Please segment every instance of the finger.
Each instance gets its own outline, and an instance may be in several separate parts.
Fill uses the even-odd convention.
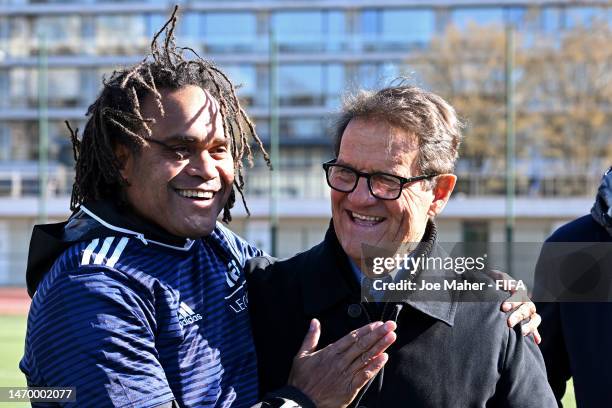
[[[370,348],[369,350],[362,353],[355,358],[348,369],[346,371],[351,373],[355,373],[363,369],[372,359],[377,357],[385,351],[386,351],[389,346],[394,343],[397,338],[396,332],[390,332],[384,336],[384,337],[377,341],[375,345]]]
[[[343,353],[351,347],[357,342],[373,332],[377,329],[383,326],[383,322],[378,321],[378,322],[371,323],[364,326],[351,332],[343,337],[332,345],[336,353],[339,354]],[[387,333],[381,334],[383,335]]]
[[[507,312],[517,308],[524,304],[532,303],[526,292],[521,291],[515,293],[504,301],[501,306],[501,311]]]
[[[298,356],[304,356],[315,351],[318,344],[321,332],[320,322],[316,319],[311,319],[310,326],[308,331],[298,352]]]
[[[525,336],[536,333],[537,329],[541,322],[541,318],[539,314],[535,313],[531,318],[529,322],[521,326],[522,335]]]
[[[352,364],[355,359],[359,358],[362,354],[366,353],[377,344],[378,341],[382,339],[388,334],[396,329],[396,323],[392,321],[388,321],[383,325],[379,326],[369,333],[362,337],[357,338],[353,345],[346,350],[341,356],[341,367],[345,367],[346,370]]]
[[[540,345],[542,341],[542,339],[541,335],[538,330],[537,328],[534,333],[534,339],[537,345]]]
[[[509,327],[514,327],[518,323],[531,317],[536,313],[536,309],[534,304],[531,302],[527,302],[529,303],[524,303],[517,308],[509,317],[507,322],[508,322]]]
[[[370,360],[370,362],[355,373],[353,375],[351,381],[351,392],[352,390],[355,396],[368,382],[378,374],[382,368],[388,361],[388,355],[385,353],[383,353]]]

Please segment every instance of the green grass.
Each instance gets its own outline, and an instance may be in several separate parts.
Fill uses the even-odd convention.
[[[19,369],[18,365],[23,353],[26,324],[26,316],[4,316],[0,315],[0,387],[22,387],[26,386],[26,381],[24,375]],[[11,403],[10,407],[21,408],[29,407],[30,403],[25,403],[19,404]],[[0,403],[0,407],[8,406],[8,403]]]
[[[26,326],[26,316],[0,316],[0,387],[22,387],[26,385],[25,377],[18,368],[19,362],[23,354],[24,342]]]
[[[22,387],[26,385],[25,377],[18,368],[18,365],[23,353],[24,341],[26,326],[26,316],[4,316],[0,315],[0,387]],[[573,385],[572,380],[570,380],[563,401],[564,408],[576,408]],[[26,407],[30,405],[26,404],[27,405],[20,405]],[[0,403],[1,408],[4,404]]]
[[[575,396],[574,392],[573,381],[574,380],[570,379],[567,384],[567,386],[565,394],[562,400],[563,407],[566,408],[576,408]]]

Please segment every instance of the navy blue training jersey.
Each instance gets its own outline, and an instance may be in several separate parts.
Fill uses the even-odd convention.
[[[77,402],[66,406],[89,406],[152,407],[175,399],[181,407],[246,407],[255,403],[257,396],[256,360],[249,320],[243,265],[248,259],[262,253],[219,224],[211,235],[201,240],[189,241],[185,247],[175,247],[146,240],[140,236],[119,233],[77,243],[60,256],[38,287],[29,312],[25,353],[20,365],[30,386],[75,386]]]

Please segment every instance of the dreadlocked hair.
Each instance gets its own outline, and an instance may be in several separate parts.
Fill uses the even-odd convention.
[[[210,61],[203,59],[190,47],[176,47],[174,32],[176,27],[178,6],[176,5],[170,18],[152,39],[151,52],[137,65],[121,70],[113,71],[110,77],[103,79],[103,88],[97,99],[87,110],[88,119],[80,141],[77,129],[73,130],[67,121],[66,124],[70,132],[74,155],[76,175],[72,190],[70,209],[74,212],[84,201],[111,198],[125,204],[124,188],[129,184],[120,174],[121,164],[115,154],[115,146],[120,145],[126,146],[133,154],[148,144],[146,139],[153,135],[149,124],[154,121],[141,115],[141,104],[146,97],[153,97],[161,116],[165,115],[160,89],[177,89],[189,85],[196,85],[210,93],[219,103],[225,137],[229,139],[236,177],[228,201],[223,209],[223,221],[227,223],[232,220],[230,211],[236,200],[235,190],[239,193],[246,210],[250,216],[243,192],[244,186],[243,158],[247,160],[249,167],[253,166],[253,154],[250,144],[252,139],[262,153],[266,163],[271,169],[271,162],[261,140],[256,133],[254,125],[241,106],[234,86],[226,75]],[[189,59],[183,54],[190,52],[195,58]],[[166,34],[164,40],[159,40],[162,33]]]

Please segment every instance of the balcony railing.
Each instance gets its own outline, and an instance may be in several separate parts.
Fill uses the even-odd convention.
[[[301,34],[279,36],[277,43],[280,54],[313,54],[334,52],[353,53],[386,52],[402,53],[408,51],[419,51],[427,48],[430,41],[413,39],[405,35],[338,34],[328,35]],[[151,39],[147,36],[135,36],[128,38],[103,35],[92,37],[83,37],[75,35],[62,38],[49,39],[46,46],[47,53],[52,56],[94,56],[131,55],[140,56],[148,52]],[[180,38],[181,44],[189,47],[204,55],[238,54],[243,55],[267,53],[269,44],[267,37],[259,37],[254,34],[250,35],[221,36],[209,35],[204,37],[184,36]],[[38,38],[21,38],[0,39],[0,48],[7,57],[23,58],[37,56],[40,46]]]
[[[557,174],[538,177],[530,177],[518,175],[516,179],[516,196],[551,197],[567,196],[576,197],[589,197],[593,195],[600,181],[601,174],[583,174],[561,175]],[[278,175],[278,189],[280,198],[304,199],[329,198],[329,190],[322,170],[317,166],[293,168],[282,168]],[[464,173],[459,175],[454,195],[479,196],[497,196],[505,194],[505,178],[503,174]],[[33,170],[23,171],[14,170],[12,171],[0,170],[0,197],[15,198],[39,196],[41,192],[38,172]],[[58,197],[70,195],[74,175],[73,171],[58,166],[52,171],[48,171],[46,197]],[[271,173],[264,167],[246,170],[246,195],[253,197],[267,197],[270,193]]]

